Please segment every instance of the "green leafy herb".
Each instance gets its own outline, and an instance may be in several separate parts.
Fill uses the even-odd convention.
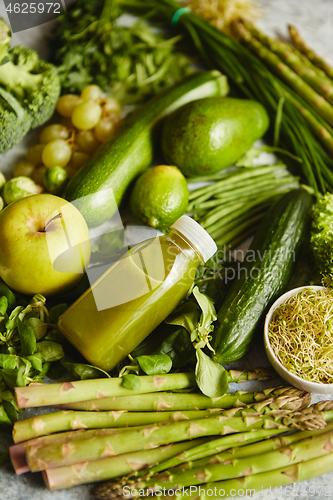
[[[201,316],[200,321],[197,326],[197,331],[198,343],[194,346],[197,348],[201,348],[207,345],[210,350],[213,350],[209,342],[211,339],[210,333],[215,329],[212,324],[217,318],[215,308],[212,302],[209,297],[203,294],[195,287],[193,291],[193,294],[197,301],[199,305],[202,312]]]
[[[196,382],[201,391],[206,395],[213,398],[222,396],[224,394],[228,391],[228,387],[227,371],[219,364],[214,361],[199,348],[196,351],[197,362],[195,370]]]
[[[31,355],[29,357],[28,355],[26,359],[30,361],[32,368],[40,372],[42,371],[43,362],[42,361],[42,356],[40,352],[38,352]]]
[[[6,296],[2,296],[1,298],[0,296],[0,315],[3,316],[4,316],[7,311],[8,307],[8,300]]]
[[[139,377],[137,375],[129,374],[128,375],[124,375],[122,378],[122,385],[127,388],[133,390],[140,390],[141,385],[141,381]]]
[[[180,368],[190,364],[194,365],[195,361],[195,351],[194,349],[187,331],[181,327],[173,331],[163,340],[158,348],[154,352],[154,354],[169,355],[167,356],[171,359],[173,368]],[[171,326],[169,330],[172,330]]]
[[[17,366],[17,362],[18,358],[14,355],[6,354],[1,354],[0,352],[0,368],[9,369],[15,369]]]
[[[197,333],[197,327],[200,317],[200,309],[196,303],[190,301],[188,302],[184,302],[166,319],[166,323],[172,325],[180,326],[186,329],[190,334],[192,343],[194,338],[195,340]]]
[[[167,355],[153,355],[147,356],[140,356],[136,358],[136,359],[142,371],[148,375],[155,375],[168,373],[172,367],[172,362],[171,358]]]
[[[4,296],[6,297],[8,301],[9,307],[11,309],[15,306],[16,302],[16,298],[15,296],[8,286],[0,279],[0,296]]]
[[[42,361],[45,362],[49,361],[50,362],[54,362],[59,360],[64,356],[64,352],[62,347],[60,344],[50,341],[42,341],[37,344],[37,350],[41,353]]]
[[[325,285],[332,286],[333,282],[333,195],[327,193],[315,204],[313,211],[311,238],[310,243],[316,269],[324,280]]]
[[[21,343],[21,347],[23,356],[28,356],[33,354],[36,350],[36,338],[32,329],[27,323],[25,323],[18,318],[17,319],[17,325]]]
[[[4,431],[10,431],[12,426],[12,422],[5,409],[3,405],[3,404],[0,403],[0,429]]]
[[[49,327],[49,324],[42,321],[39,318],[33,317],[26,319],[26,324],[31,328],[37,340],[38,340],[44,337]]]
[[[49,314],[50,321],[51,323],[56,324],[61,314],[63,314],[67,308],[67,304],[58,304],[50,309]]]
[[[111,377],[108,373],[101,369],[87,364],[70,362],[62,358],[61,364],[75,379],[79,379],[83,380],[88,379],[100,378],[102,373],[107,377]]]
[[[0,402],[2,415],[0,419],[0,428],[2,422],[5,428],[9,421],[14,422],[17,418],[17,410],[13,389],[17,386],[24,386],[32,382],[42,382],[44,377],[48,372],[53,363],[61,359],[65,355],[61,344],[45,338],[53,331],[55,336],[57,331],[51,323],[51,319],[56,322],[58,316],[65,308],[64,304],[56,307],[50,316],[46,306],[46,298],[39,294],[35,295],[29,303],[22,299],[15,308],[16,300],[9,288],[0,281]],[[58,332],[58,338],[63,342],[63,336]],[[60,376],[64,370],[62,366]]]
[[[67,92],[80,93],[88,84],[97,83],[105,92],[111,92],[113,96],[124,104],[131,104],[144,101],[167,87],[182,79],[192,71],[190,61],[186,56],[177,49],[177,45],[180,40],[179,36],[167,40],[160,34],[153,31],[144,20],[140,20],[134,23],[130,27],[122,26],[116,22],[121,13],[118,9],[117,3],[112,0],[99,1],[79,0],[76,6],[58,19],[51,45],[52,50],[56,47],[54,54],[54,62],[60,65],[59,70],[63,90]]]

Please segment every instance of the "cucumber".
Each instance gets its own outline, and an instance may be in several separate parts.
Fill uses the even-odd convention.
[[[138,109],[124,121],[123,125],[118,129],[113,138],[99,147],[95,154],[91,157],[83,168],[74,176],[65,189],[64,197],[78,208],[90,227],[95,227],[107,221],[116,211],[130,183],[144,170],[149,166],[153,159],[156,125],[160,120],[188,102],[201,98],[227,95],[228,87],[226,77],[219,72],[214,70],[197,73],[182,83],[163,92]]]
[[[262,325],[268,308],[284,290],[290,280],[304,238],[310,226],[310,211],[312,204],[312,197],[308,192],[302,189],[297,189],[286,194],[269,210],[261,223],[245,257],[244,263],[239,269],[240,276],[232,285],[229,292],[218,313],[218,319],[213,336],[212,345],[215,351],[214,359],[222,363],[228,363],[238,360],[247,352],[254,339],[256,333]]]

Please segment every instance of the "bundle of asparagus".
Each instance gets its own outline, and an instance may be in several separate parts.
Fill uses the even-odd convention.
[[[319,56],[309,47],[307,45],[296,28],[295,26],[289,25],[289,32],[293,43],[298,50],[316,67],[321,70],[329,77],[333,80],[333,67],[331,66],[324,60]]]
[[[236,491],[247,483],[252,490],[261,490],[266,487],[292,483],[305,478],[304,473],[311,477],[333,469],[333,421],[324,428],[315,430],[308,430],[269,439],[267,434],[283,432],[283,428],[257,431],[268,433],[264,435],[258,435],[255,442],[242,441],[242,446],[237,441],[240,435],[235,433],[197,446],[187,450],[179,456],[115,481],[110,481],[97,487],[92,491],[95,497],[105,500],[110,500],[142,496],[142,492],[161,492],[166,489],[170,498],[170,491],[175,490],[175,498],[191,497],[198,498],[198,491],[193,486],[201,485],[202,499],[208,490],[214,491],[208,495],[217,498],[230,496],[231,489],[237,486]],[[328,421],[332,420],[332,401],[318,405],[314,405],[303,412],[295,412],[290,414],[289,428],[298,428],[297,415],[320,415]],[[324,469],[313,471],[310,467],[311,462],[322,463]],[[49,481],[54,480],[53,473],[57,474],[56,469],[48,469],[45,474]],[[230,448],[223,447],[223,441],[229,437]],[[258,418],[262,426],[267,416],[261,414]],[[272,482],[267,484],[266,474]],[[248,432],[243,435],[251,436],[253,432]],[[217,454],[208,452],[218,450]],[[275,422],[279,421],[275,416]],[[305,428],[309,428],[307,422]]]
[[[325,456],[331,453],[333,445],[333,423],[329,423],[326,429],[313,432],[305,431],[287,436],[270,439],[266,441],[248,445],[241,448],[234,448],[209,458],[197,459],[187,464],[187,468],[178,468],[163,472],[162,474],[148,475],[139,479],[125,479],[95,488],[95,496],[108,500],[124,498],[136,498],[138,490],[155,492],[162,491],[164,487],[167,491],[205,484],[208,480],[212,489],[219,480],[219,489],[223,487],[224,481],[275,470],[286,466],[290,467],[301,462]],[[193,452],[193,447],[189,452]]]
[[[275,38],[267,36],[251,24],[239,21],[234,24],[234,30],[238,37],[244,44],[270,67],[272,71],[294,90],[306,103],[294,99],[285,91],[286,97],[290,99],[304,117],[313,132],[331,154],[333,151],[333,80],[310,60],[306,55],[302,54],[292,45]],[[295,29],[291,30],[295,38]],[[319,116],[315,117],[314,113],[318,113]],[[306,104],[311,107],[311,112]]]
[[[19,421],[14,426],[13,437],[16,444],[9,449],[13,465],[17,473],[41,471],[49,489],[67,488],[74,485],[110,479],[118,479],[128,475],[131,482],[134,478],[141,483],[159,480],[161,471],[171,470],[178,474],[223,461],[223,452],[232,448],[236,454],[236,449],[260,442],[259,450],[265,450],[264,441],[292,429],[306,430],[324,429],[333,417],[332,405],[308,408],[310,395],[292,387],[277,387],[258,392],[237,391],[214,399],[195,393],[164,392],[161,388],[177,387],[177,389],[193,387],[192,375],[180,373],[161,377],[139,377],[142,393],[125,388],[119,379],[88,380],[63,384],[37,385],[17,389],[17,395],[20,406],[35,406],[52,404],[93,405],[95,411],[64,410]],[[228,371],[228,381],[262,380],[274,375],[268,370],[261,369],[251,372]],[[132,398],[149,398],[144,409],[130,405]],[[116,402],[118,410],[108,411],[97,411],[96,405],[109,405]],[[156,398],[162,398],[165,402],[155,411],[151,411],[151,399],[156,402]],[[284,442],[275,440],[268,445],[267,452],[274,449]],[[220,472],[216,471],[217,478],[221,478]],[[112,485],[112,495],[116,494]]]

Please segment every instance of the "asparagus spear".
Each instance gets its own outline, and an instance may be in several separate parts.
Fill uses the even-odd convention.
[[[135,394],[141,394],[152,393],[160,391],[169,391],[192,388],[196,387],[195,381],[195,377],[193,373],[177,373],[160,376],[142,376],[138,377],[142,386],[138,390],[128,389],[123,385],[123,380],[121,377],[90,380],[83,380],[58,384],[32,384],[27,387],[16,387],[15,391],[18,407],[22,408],[55,405],[99,399],[118,396],[131,396]],[[252,371],[247,371],[231,370],[228,374],[228,382],[242,382],[252,380],[266,380],[274,376],[275,372],[271,369],[263,368],[259,368]]]
[[[251,51],[255,53],[262,60],[280,77],[303,98],[331,125],[333,125],[333,106],[330,104],[299,76],[291,69],[275,54],[256,39],[245,27],[242,23],[239,22],[234,24],[237,33],[241,39]]]
[[[139,390],[128,389],[123,385],[123,381],[122,377],[114,378],[93,379],[51,384],[32,384],[26,387],[15,387],[15,394],[19,408],[47,406],[67,403],[79,401],[84,401],[109,397],[139,394],[151,393],[159,391],[169,391],[196,387],[194,373],[175,373],[161,376],[142,376],[138,377],[141,385]]]
[[[324,126],[319,122],[315,115],[311,112],[296,99],[288,92],[286,90],[282,90],[283,93],[289,101],[293,103],[293,104],[306,120],[310,128],[315,135],[322,144],[327,150],[329,152],[333,155],[333,130],[328,124]]]
[[[113,412],[103,412],[65,411],[56,412],[33,417],[23,420],[15,422],[13,429],[13,439],[16,444],[25,441],[41,436],[57,432],[79,429],[98,428],[114,428],[119,429],[128,427],[133,428],[134,426],[155,424],[157,422],[188,420],[196,418],[203,418],[211,415],[211,411],[198,411],[194,410],[186,412],[160,412],[162,413],[151,412],[139,413],[141,412],[129,413],[125,411]]]
[[[239,391],[232,393],[228,393],[218,398],[210,398],[201,394],[195,393],[178,393],[144,394],[139,396],[112,398],[106,398],[102,400],[97,400],[63,405],[64,408],[91,411],[110,410],[119,411],[123,410],[130,411],[161,411],[184,410],[215,408],[228,408],[250,404],[264,400],[271,396],[278,397],[285,393],[285,395],[299,397],[305,393],[294,388],[288,387],[276,387],[274,388],[266,389],[262,392],[251,392]]]
[[[16,473],[18,475],[29,471],[30,469],[25,459],[25,450],[27,446],[43,445],[57,442],[62,443],[84,439],[88,439],[95,436],[110,435],[126,431],[130,429],[139,429],[145,426],[139,426],[137,427],[126,427],[102,429],[93,429],[89,430],[81,429],[75,431],[71,431],[43,436],[37,438],[33,438],[23,442],[10,446],[9,451],[11,462]]]
[[[333,448],[333,430],[321,434],[313,433],[310,437],[291,443],[281,449],[280,448],[278,453],[274,450],[261,454],[256,454],[237,459],[229,458],[221,463],[214,463],[188,470],[171,471],[167,471],[148,480],[139,480],[127,481],[126,485],[129,489],[138,490],[148,489],[152,491],[160,491],[164,486],[168,489],[176,489],[205,483],[208,481],[218,481],[235,478],[268,471],[326,455],[332,452]],[[125,485],[121,482],[119,486],[116,482],[113,491],[113,498],[122,498]],[[133,498],[137,495],[125,495],[129,498]],[[111,498],[111,490],[108,497]],[[254,448],[258,445],[251,445]]]
[[[255,381],[253,380],[262,381],[267,380],[271,378],[274,378],[278,376],[274,369],[265,367],[261,368],[257,368],[250,370],[232,370],[232,369],[227,372],[228,382],[231,383],[240,383],[248,381]]]
[[[291,45],[274,38],[266,35],[251,24],[246,22],[245,25],[252,35],[262,43],[267,46],[276,54],[297,74],[329,102],[333,105],[333,82],[325,75],[324,77],[319,75],[316,71],[309,66],[305,65],[301,57],[293,49]]]
[[[69,488],[76,485],[99,481],[119,477],[133,473],[151,465],[168,459],[178,454],[190,449],[207,440],[207,438],[202,438],[180,443],[162,446],[155,449],[129,453],[114,457],[103,458],[89,462],[80,463],[67,466],[43,470],[43,476],[45,483],[49,490],[55,490],[63,488]]]
[[[308,47],[295,26],[289,25],[289,32],[292,40],[294,44],[298,49],[301,52],[316,66],[322,70],[333,80],[333,69],[324,59],[319,56],[309,47]]]
[[[333,471],[333,453],[327,455],[270,471],[246,476],[240,478],[214,482],[210,482],[196,487],[187,488],[183,491],[176,491],[174,495],[171,495],[166,488],[161,490],[162,496],[158,495],[161,500],[207,500],[208,496],[211,500],[221,500],[221,498],[234,497],[238,494],[244,496],[245,491],[247,496],[252,496],[256,492],[262,492],[264,496],[266,489],[268,499],[272,488],[284,485],[291,485],[300,481],[309,480],[320,475]],[[113,497],[108,496],[107,490],[98,495],[94,494],[95,498],[102,500],[109,500]]]
[[[100,436],[87,440],[76,441],[75,444],[64,443],[27,447],[26,452],[27,461],[32,471],[43,470],[47,468],[73,464],[80,462],[95,460],[104,457],[112,456],[156,447],[173,442],[179,442],[197,437],[244,432],[256,429],[320,429],[327,425],[325,419],[333,419],[333,411],[307,413],[295,412],[286,417],[275,417],[271,415],[235,417],[218,416],[195,420],[155,424],[140,430],[129,431],[111,436]]]

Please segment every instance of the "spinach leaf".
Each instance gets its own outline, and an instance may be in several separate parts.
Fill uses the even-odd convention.
[[[63,304],[59,304],[51,308],[49,312],[49,317],[50,321],[52,324],[56,324],[61,314],[62,314],[66,311],[67,307],[67,304],[61,303]]]
[[[1,402],[0,404],[0,431],[6,431],[6,432],[10,431],[12,426],[12,422],[5,409],[3,404]]]
[[[62,358],[61,365],[76,379],[83,379],[81,380],[89,379],[100,378],[102,374],[108,377],[111,377],[108,373],[101,369],[87,364],[70,362]]]
[[[126,375],[125,374],[122,378],[122,385],[126,388],[133,390],[140,390],[141,386],[141,382],[140,378],[136,375],[130,374]]]
[[[202,393],[212,398],[219,397],[226,393],[228,391],[228,387],[227,371],[223,367],[208,356],[199,348],[196,350],[197,364],[195,370],[195,375],[197,384]]]
[[[40,352],[38,352],[26,357],[26,359],[30,361],[31,364],[34,369],[40,372],[42,371],[42,356]]]
[[[174,313],[165,320],[166,323],[172,325],[180,326],[186,329],[192,337],[193,332],[196,332],[196,328],[200,317],[200,309],[195,302],[188,301],[183,303],[176,309]]]
[[[0,352],[0,368],[9,369],[13,370],[14,369],[17,367],[17,356],[9,354],[1,354]]]
[[[2,295],[6,297],[8,301],[9,308],[11,309],[15,307],[16,301],[16,300],[15,296],[8,286],[4,283],[2,279],[0,279],[0,293],[1,297]]]
[[[0,296],[0,315],[3,316],[6,314],[8,307],[8,300],[6,296],[2,296],[1,298]]]
[[[36,352],[36,338],[34,332],[30,326],[26,323],[17,318],[17,325],[21,344],[22,354],[24,356],[28,356]]]
[[[31,317],[27,319],[25,317],[25,323],[32,329],[37,340],[38,340],[44,337],[46,333],[49,326],[48,324],[35,317]]]
[[[197,325],[197,339],[197,343],[195,347],[201,348],[206,345],[212,350],[209,342],[211,338],[210,333],[214,330],[214,326],[212,324],[217,318],[215,308],[211,300],[205,295],[200,292],[196,286],[193,291],[193,294],[197,301],[199,305],[202,312],[200,319]],[[196,340],[194,337],[193,341]]]
[[[41,353],[42,361],[45,362],[47,361],[52,362],[60,360],[64,355],[63,347],[59,344],[51,341],[42,341],[37,343],[37,350]]]
[[[184,367],[188,364],[194,365],[195,361],[195,350],[191,341],[188,333],[186,329],[182,327],[176,329],[172,329],[168,337],[164,339],[159,347],[155,350],[154,354],[163,354],[167,355],[171,358],[173,367],[176,368]],[[170,329],[172,328],[170,325]]]
[[[136,358],[136,362],[137,361],[142,371],[148,375],[155,375],[168,373],[172,367],[172,361],[168,355],[144,355]]]

